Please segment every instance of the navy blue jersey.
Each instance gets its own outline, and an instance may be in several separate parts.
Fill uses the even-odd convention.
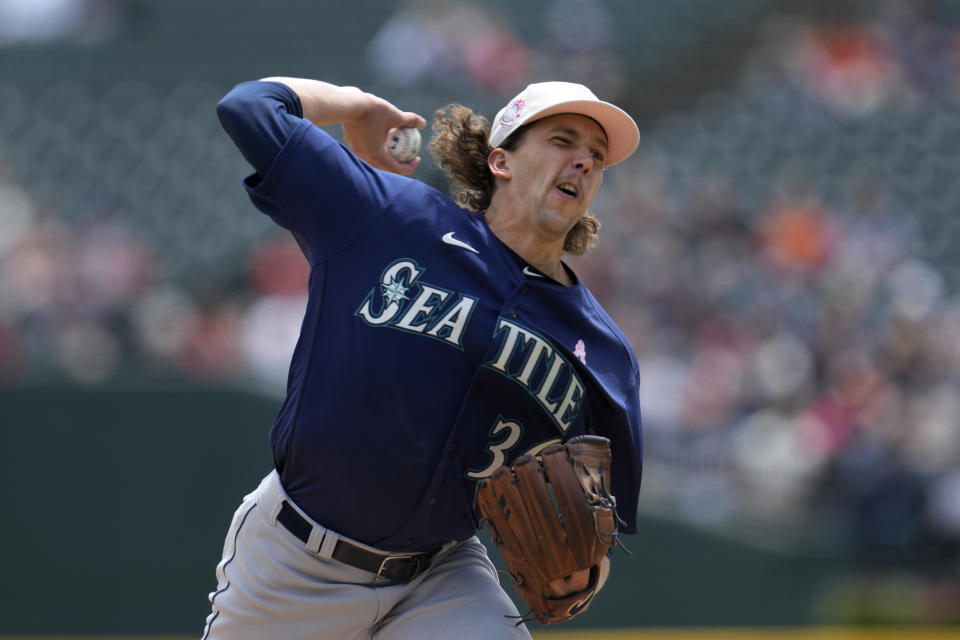
[[[259,171],[244,181],[253,204],[295,235],[311,265],[307,310],[290,368],[287,393],[271,433],[274,460],[287,493],[309,515],[332,530],[387,550],[425,550],[473,535],[479,525],[472,505],[476,481],[517,456],[589,431],[611,438],[613,453],[613,488],[627,533],[634,532],[641,471],[641,443],[637,361],[625,337],[581,282],[567,288],[533,269],[489,231],[484,216],[461,209],[449,197],[416,180],[373,169],[321,129],[300,118],[287,89],[267,83],[240,85],[220,103],[225,126]],[[271,102],[269,107],[250,109],[256,101]]]

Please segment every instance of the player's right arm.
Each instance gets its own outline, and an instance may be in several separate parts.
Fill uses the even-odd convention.
[[[422,128],[427,124],[422,117],[412,112],[403,112],[387,101],[353,87],[341,87],[317,80],[281,77],[270,77],[258,82],[240,83],[217,104],[217,113],[222,125],[247,160],[261,175],[265,175],[276,155],[293,132],[300,118],[305,118],[318,126],[342,124],[344,141],[356,155],[374,167],[403,175],[411,174],[420,160],[400,164],[385,150],[388,131],[396,126]]]
[[[337,87],[317,81],[268,79],[264,81],[244,82],[234,87],[217,105],[217,113],[223,127],[256,172],[243,182],[255,207],[295,234],[308,257],[314,263],[325,261],[355,241],[381,217],[396,196],[413,185],[415,181],[373,168],[375,154],[384,168],[399,167],[394,173],[409,173],[413,163],[402,165],[389,156],[386,146],[388,129],[399,123],[426,124],[415,114],[406,114],[387,102],[355,89]],[[342,120],[346,138],[360,149],[376,147],[376,151],[359,152],[337,141],[319,125],[330,124]]]
[[[405,175],[412,173],[419,162],[399,163],[386,151],[386,141],[389,130],[396,127],[424,128],[427,121],[416,113],[401,111],[388,101],[354,87],[343,87],[312,79],[281,77],[269,77],[262,81],[281,83],[296,93],[302,106],[302,115],[318,126],[341,124],[344,132],[343,139],[353,152],[373,167]]]
[[[217,105],[217,114],[222,126],[246,159],[259,175],[265,176],[277,155],[296,129],[303,115],[302,107],[297,94],[281,83],[245,82],[234,87]]]

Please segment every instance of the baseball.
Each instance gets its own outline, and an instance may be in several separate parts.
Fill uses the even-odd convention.
[[[415,158],[419,152],[421,141],[421,136],[419,130],[412,128],[396,128],[390,130],[388,141],[388,151],[398,162],[405,163],[409,162]]]

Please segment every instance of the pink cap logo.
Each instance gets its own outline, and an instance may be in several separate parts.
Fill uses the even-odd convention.
[[[518,98],[511,103],[505,110],[500,120],[503,125],[508,125],[515,120],[525,106],[525,102],[521,99]]]

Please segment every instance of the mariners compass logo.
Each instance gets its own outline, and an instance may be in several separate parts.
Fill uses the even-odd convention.
[[[388,282],[381,284],[383,299],[389,304],[397,303],[409,299],[406,293],[409,287],[405,287],[400,279],[394,277]]]

